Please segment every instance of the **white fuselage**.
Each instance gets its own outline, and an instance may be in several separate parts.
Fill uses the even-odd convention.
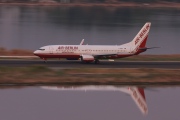
[[[122,45],[116,45],[112,46],[108,45],[48,45],[50,46],[45,46],[40,48],[40,49],[35,51],[34,54],[38,54],[39,56],[43,58],[43,56],[47,58],[49,57],[51,58],[59,56],[59,58],[67,57],[71,57],[78,56],[76,57],[83,55],[90,55],[94,56],[98,55],[111,56],[131,55],[133,55],[133,53],[131,53],[131,49],[129,46],[129,48]]]

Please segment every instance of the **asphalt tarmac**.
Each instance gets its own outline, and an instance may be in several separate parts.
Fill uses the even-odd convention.
[[[66,60],[56,60],[58,61],[52,60],[46,62],[48,63],[44,63],[44,61],[40,60],[23,60],[25,59],[19,60],[1,59],[0,62],[0,66],[15,67],[23,67],[39,65],[56,68],[156,68],[173,69],[180,69],[180,62],[165,62],[159,61],[157,62],[151,61],[145,62],[147,61],[135,61],[131,62],[127,61],[100,61],[100,63],[99,64],[91,63],[81,63],[81,61],[77,61],[71,60],[72,61]]]

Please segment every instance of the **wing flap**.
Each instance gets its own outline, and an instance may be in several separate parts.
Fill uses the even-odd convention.
[[[104,57],[109,56],[114,56],[118,54],[97,54],[92,56],[97,57],[101,57],[106,56]]]

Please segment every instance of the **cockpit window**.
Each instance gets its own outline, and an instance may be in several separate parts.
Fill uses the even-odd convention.
[[[40,50],[44,51],[45,49],[40,48],[39,50]]]

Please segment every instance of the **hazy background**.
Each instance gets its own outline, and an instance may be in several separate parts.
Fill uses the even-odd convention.
[[[158,49],[150,50],[144,53],[147,54],[179,54],[180,49],[179,44],[180,46],[180,33],[179,35],[180,27],[180,9],[165,9],[135,8],[124,8],[102,7],[59,7],[51,6],[53,7],[43,6],[0,6],[0,46],[9,49],[24,49],[35,50],[42,46],[46,45],[61,44],[79,44],[82,39],[85,39],[85,43],[91,44],[118,45],[131,41],[145,23],[146,22],[151,22],[152,26],[150,31],[149,38],[147,43],[147,47],[152,47],[157,46],[162,48]]]

